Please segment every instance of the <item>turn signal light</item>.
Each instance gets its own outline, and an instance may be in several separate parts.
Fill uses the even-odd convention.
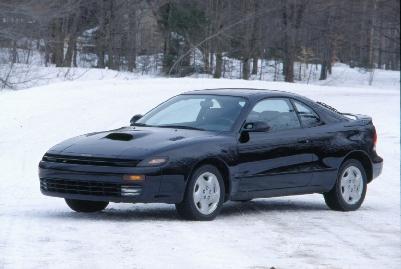
[[[145,176],[143,175],[124,175],[123,178],[124,180],[135,181],[141,181],[145,179]]]

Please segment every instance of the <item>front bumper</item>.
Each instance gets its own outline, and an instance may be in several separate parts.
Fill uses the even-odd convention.
[[[41,192],[45,195],[70,199],[135,203],[149,203],[153,202],[172,203],[177,203],[182,201],[185,188],[184,175],[164,175],[162,168],[152,167],[112,167],[91,165],[67,164],[42,161],[39,164],[39,170],[40,186]],[[145,175],[145,179],[141,181],[130,181],[122,179],[125,174]]]

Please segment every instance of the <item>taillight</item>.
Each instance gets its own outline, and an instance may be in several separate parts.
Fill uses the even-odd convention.
[[[373,145],[377,146],[376,145],[377,141],[377,137],[376,128],[373,133]]]

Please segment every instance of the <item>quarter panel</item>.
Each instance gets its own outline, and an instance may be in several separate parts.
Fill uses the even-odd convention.
[[[344,159],[349,153],[358,150],[366,151],[367,149],[368,135],[365,128],[357,127],[345,127],[343,121],[338,123],[328,124],[324,126],[315,127],[308,130],[313,153],[314,169],[313,178],[311,182],[311,186],[321,186],[327,191],[331,189],[337,178],[338,170]]]

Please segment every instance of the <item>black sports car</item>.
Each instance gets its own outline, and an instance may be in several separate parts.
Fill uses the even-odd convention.
[[[254,198],[315,193],[322,193],[329,208],[342,211],[356,210],[362,205],[367,189],[367,184],[381,173],[383,161],[377,154],[375,148],[377,137],[371,118],[366,116],[341,113],[329,106],[291,93],[276,91],[248,89],[211,89],[184,93],[167,100],[143,116],[137,115],[132,118],[130,126],[104,132],[90,133],[67,140],[51,148],[44,156],[39,165],[40,188],[43,194],[64,198],[71,209],[80,212],[93,212],[105,209],[109,202],[159,202],[175,204],[179,215],[187,219],[210,220],[216,217],[226,200],[247,201]]]

